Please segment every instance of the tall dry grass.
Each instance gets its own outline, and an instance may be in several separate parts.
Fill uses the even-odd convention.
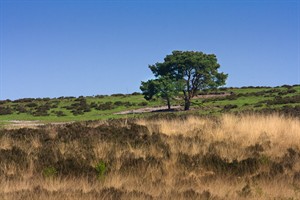
[[[224,115],[218,118],[204,118],[192,116],[184,118],[151,120],[147,119],[140,119],[133,122],[113,121],[97,124],[97,122],[50,126],[38,129],[0,130],[0,199],[300,199],[300,119],[286,117],[278,115]],[[99,177],[96,168],[99,161],[104,162],[106,169],[104,175]],[[46,175],[44,171],[50,168],[55,169],[55,173]]]
[[[225,143],[235,145],[229,148],[227,145],[223,152],[225,154],[226,150],[238,148],[238,155],[234,155],[230,152],[223,156],[236,158],[244,152],[239,150],[251,145],[260,144],[271,145],[267,153],[270,156],[282,156],[283,150],[290,148],[300,148],[300,120],[297,118],[288,117],[281,115],[262,115],[254,114],[238,116],[225,114],[216,120],[212,120],[211,118],[207,118],[192,116],[180,120],[176,119],[172,120],[166,120],[162,119],[156,120],[148,120],[142,119],[137,121],[138,124],[148,127],[151,133],[159,132],[169,136],[200,137],[206,140],[206,142],[210,143],[227,142]],[[188,149],[188,153],[195,154],[199,153],[199,150],[195,149],[195,151]],[[180,147],[183,144],[179,144]],[[186,151],[183,148],[182,151]]]

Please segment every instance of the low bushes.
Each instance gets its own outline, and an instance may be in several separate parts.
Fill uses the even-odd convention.
[[[293,96],[287,96],[285,97],[277,96],[272,100],[262,101],[269,105],[287,104],[300,103],[300,95],[295,95]]]
[[[226,115],[216,118],[201,118],[193,116],[178,116],[149,119],[111,120],[103,122],[79,122],[56,126],[47,126],[36,129],[18,129],[10,130],[0,129],[0,199],[38,199],[42,195],[67,199],[95,199],[99,198],[124,199],[244,199],[258,199],[298,199],[297,188],[300,180],[299,169],[300,160],[299,131],[298,119],[272,115],[265,115]],[[21,196],[8,196],[13,194]],[[69,194],[68,198],[63,195]]]
[[[75,98],[75,103],[74,103],[69,106],[65,106],[64,108],[68,109],[69,111],[70,109],[73,114],[74,115],[81,115],[85,113],[86,112],[90,112],[91,110],[90,104],[89,106],[85,98],[84,97],[80,97],[76,99]]]
[[[9,106],[0,106],[0,115],[6,115],[14,113],[13,112],[12,108]]]

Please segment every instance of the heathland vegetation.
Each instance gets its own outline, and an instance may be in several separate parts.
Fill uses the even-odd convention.
[[[300,124],[299,119],[275,114],[270,115],[248,114],[239,115],[225,114],[219,117],[179,116],[174,115],[164,116],[153,116],[149,118],[80,122],[61,125],[49,125],[34,129],[1,129],[0,134],[0,199],[123,199],[276,199],[300,199]]]
[[[28,98],[13,100],[0,100],[0,125],[8,124],[13,120],[37,120],[42,123],[53,122],[64,122],[88,120],[109,119],[128,117],[140,117],[152,115],[156,113],[146,113],[122,115],[116,113],[123,111],[133,111],[137,109],[160,107],[165,105],[165,101],[160,98],[154,98],[149,101],[145,100],[142,94],[138,93],[130,94],[99,95],[86,97],[69,97],[47,98]],[[219,115],[223,113],[239,113],[252,112],[267,113],[276,112],[299,116],[300,110],[300,86],[296,85],[292,86],[288,85],[284,85],[279,87],[253,87],[231,88],[220,88],[217,90],[204,90],[198,93],[191,101],[191,108],[189,112],[179,110],[172,114],[179,115],[192,113],[199,115]],[[184,101],[180,98],[172,99],[172,105],[184,106]]]
[[[128,95],[116,94],[108,96],[78,97],[62,97],[56,98],[5,100],[0,103],[2,128],[0,128],[0,199],[300,199],[300,85],[285,85],[280,87],[261,87],[221,88],[217,90],[204,90],[193,97],[190,111],[183,111],[179,107],[172,112],[155,112],[123,115],[117,114],[123,111],[149,107],[160,107],[166,103],[158,97],[147,102],[139,92]],[[13,125],[10,120],[39,120],[40,126],[21,128]],[[185,105],[181,98],[172,100],[173,105]],[[49,122],[64,122],[60,124],[47,123]]]
[[[226,83],[227,74],[217,72],[219,67],[215,55],[207,55],[200,52],[187,52],[175,51],[164,59],[164,62],[149,66],[156,78],[142,83],[141,93],[51,98],[28,98],[0,101],[0,199],[131,199],[255,199],[300,199],[300,85],[286,85],[275,87],[263,87],[219,88]]]

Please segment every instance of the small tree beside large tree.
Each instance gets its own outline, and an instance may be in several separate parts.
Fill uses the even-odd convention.
[[[171,100],[175,97],[179,95],[179,92],[183,89],[183,85],[178,81],[174,80],[167,76],[163,76],[158,78],[153,80],[154,79],[149,80],[146,82],[142,82],[140,89],[143,91],[144,97],[146,100],[150,100],[154,97],[159,97],[163,99],[167,102],[168,109],[170,110],[171,108]]]
[[[185,105],[184,106],[184,110],[190,110],[191,99],[198,93],[196,92],[206,89],[216,88],[220,86],[224,85],[228,75],[222,72],[218,72],[220,65],[218,64],[216,56],[213,54],[206,54],[202,52],[194,51],[173,51],[171,55],[167,55],[164,59],[164,62],[151,65],[149,67],[157,79],[153,80],[150,80],[150,82],[159,82],[159,80],[172,80],[175,86],[180,82],[181,87],[174,87],[178,92],[172,92],[172,95],[178,95],[179,91],[183,93]],[[161,91],[157,85],[153,84],[146,84],[143,81],[141,88],[146,99],[147,93],[151,90],[153,96]]]

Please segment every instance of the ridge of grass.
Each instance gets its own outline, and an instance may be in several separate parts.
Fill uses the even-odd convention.
[[[91,120],[97,120],[114,119],[132,117],[140,117],[147,116],[150,114],[116,115],[115,113],[128,110],[132,110],[140,108],[160,106],[165,106],[165,102],[159,99],[155,99],[152,101],[146,101],[141,94],[126,95],[122,94],[117,94],[113,95],[100,95],[84,97],[65,97],[53,98],[21,99],[13,101],[7,100],[0,101],[0,124],[5,124],[12,120],[29,120],[31,121],[38,120],[45,123],[54,122],[86,121]],[[232,94],[225,97],[215,97],[207,99],[195,98],[192,101],[192,112],[201,115],[214,114],[218,114],[226,112],[236,112],[255,111],[272,110],[276,111],[285,110],[291,110],[300,106],[300,85],[289,86],[285,85],[280,87],[254,87],[230,88],[223,88],[216,90],[209,90],[202,92],[202,94],[221,93]],[[270,102],[278,100],[280,98],[295,98],[296,101],[271,104]],[[183,105],[183,100],[176,99],[172,101],[172,105]],[[7,108],[10,112],[5,113]],[[75,108],[69,108],[73,106]]]

